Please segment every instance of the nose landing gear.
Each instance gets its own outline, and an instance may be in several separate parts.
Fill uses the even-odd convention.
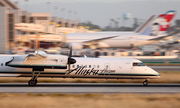
[[[35,80],[36,79],[32,79],[28,81],[28,85],[31,86],[35,86],[37,83],[37,79]]]
[[[41,72],[40,72],[34,77],[35,72],[32,72],[32,79],[28,81],[28,85],[31,86],[36,86],[37,82],[37,79]]]
[[[144,86],[147,86],[148,84],[148,80],[145,80],[143,83]]]

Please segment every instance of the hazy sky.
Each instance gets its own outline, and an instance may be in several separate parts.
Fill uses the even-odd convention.
[[[31,12],[51,12],[51,13],[54,17],[55,15],[61,17],[68,19],[72,19],[78,18],[82,22],[84,22],[88,20],[95,24],[99,25],[102,27],[104,27],[110,24],[110,19],[114,19],[120,22],[120,25],[129,25],[133,22],[133,18],[143,19],[147,19],[150,15],[157,15],[162,14],[169,10],[175,10],[177,11],[177,15],[176,15],[175,19],[180,19],[180,15],[178,12],[180,12],[180,0],[29,0],[29,1],[25,3],[25,0],[12,0],[13,2],[15,1],[19,1],[19,5],[21,9],[26,10],[28,9]],[[132,18],[128,21],[124,22],[122,17],[123,13],[130,13]],[[76,16],[72,14],[68,14],[68,10],[78,11]],[[54,6],[58,6],[60,8],[58,9],[54,10]],[[65,11],[63,12],[59,9],[63,7],[64,9],[65,7]],[[47,2],[51,1],[50,5],[47,5]],[[51,8],[51,9],[48,8],[52,7]],[[121,18],[120,20],[118,19]]]
[[[149,1],[162,2],[166,2],[170,1],[173,2],[179,2],[180,0],[27,0],[31,3],[39,3],[50,2],[48,1],[53,2],[68,2],[72,3],[77,2],[96,2],[111,3],[126,2],[133,2],[131,1],[136,2],[144,2]],[[24,2],[26,1],[24,0],[11,0],[14,1],[19,1],[23,3]]]

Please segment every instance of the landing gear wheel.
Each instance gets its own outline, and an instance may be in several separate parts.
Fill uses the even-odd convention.
[[[28,85],[31,86],[35,86],[37,84],[36,81],[37,80],[30,80],[29,82],[28,80]]]
[[[148,80],[145,80],[143,83],[144,86],[147,86],[148,84]]]

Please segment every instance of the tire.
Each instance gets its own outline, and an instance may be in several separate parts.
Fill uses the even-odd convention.
[[[145,86],[149,85],[148,84],[148,81],[144,81],[143,84]]]
[[[34,80],[30,80],[29,82],[28,80],[28,85],[31,86],[35,86],[36,85],[36,81]]]

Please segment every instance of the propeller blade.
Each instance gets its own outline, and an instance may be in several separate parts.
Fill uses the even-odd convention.
[[[69,72],[68,73],[70,77],[70,64],[68,64],[68,70]]]
[[[70,48],[69,58],[73,57],[72,56],[72,45]]]
[[[72,47],[70,47],[70,50],[68,60],[68,64],[70,64],[72,55]]]
[[[68,61],[68,70],[69,72],[68,73],[70,78],[70,67],[72,54],[72,47],[71,45],[70,49]]]

